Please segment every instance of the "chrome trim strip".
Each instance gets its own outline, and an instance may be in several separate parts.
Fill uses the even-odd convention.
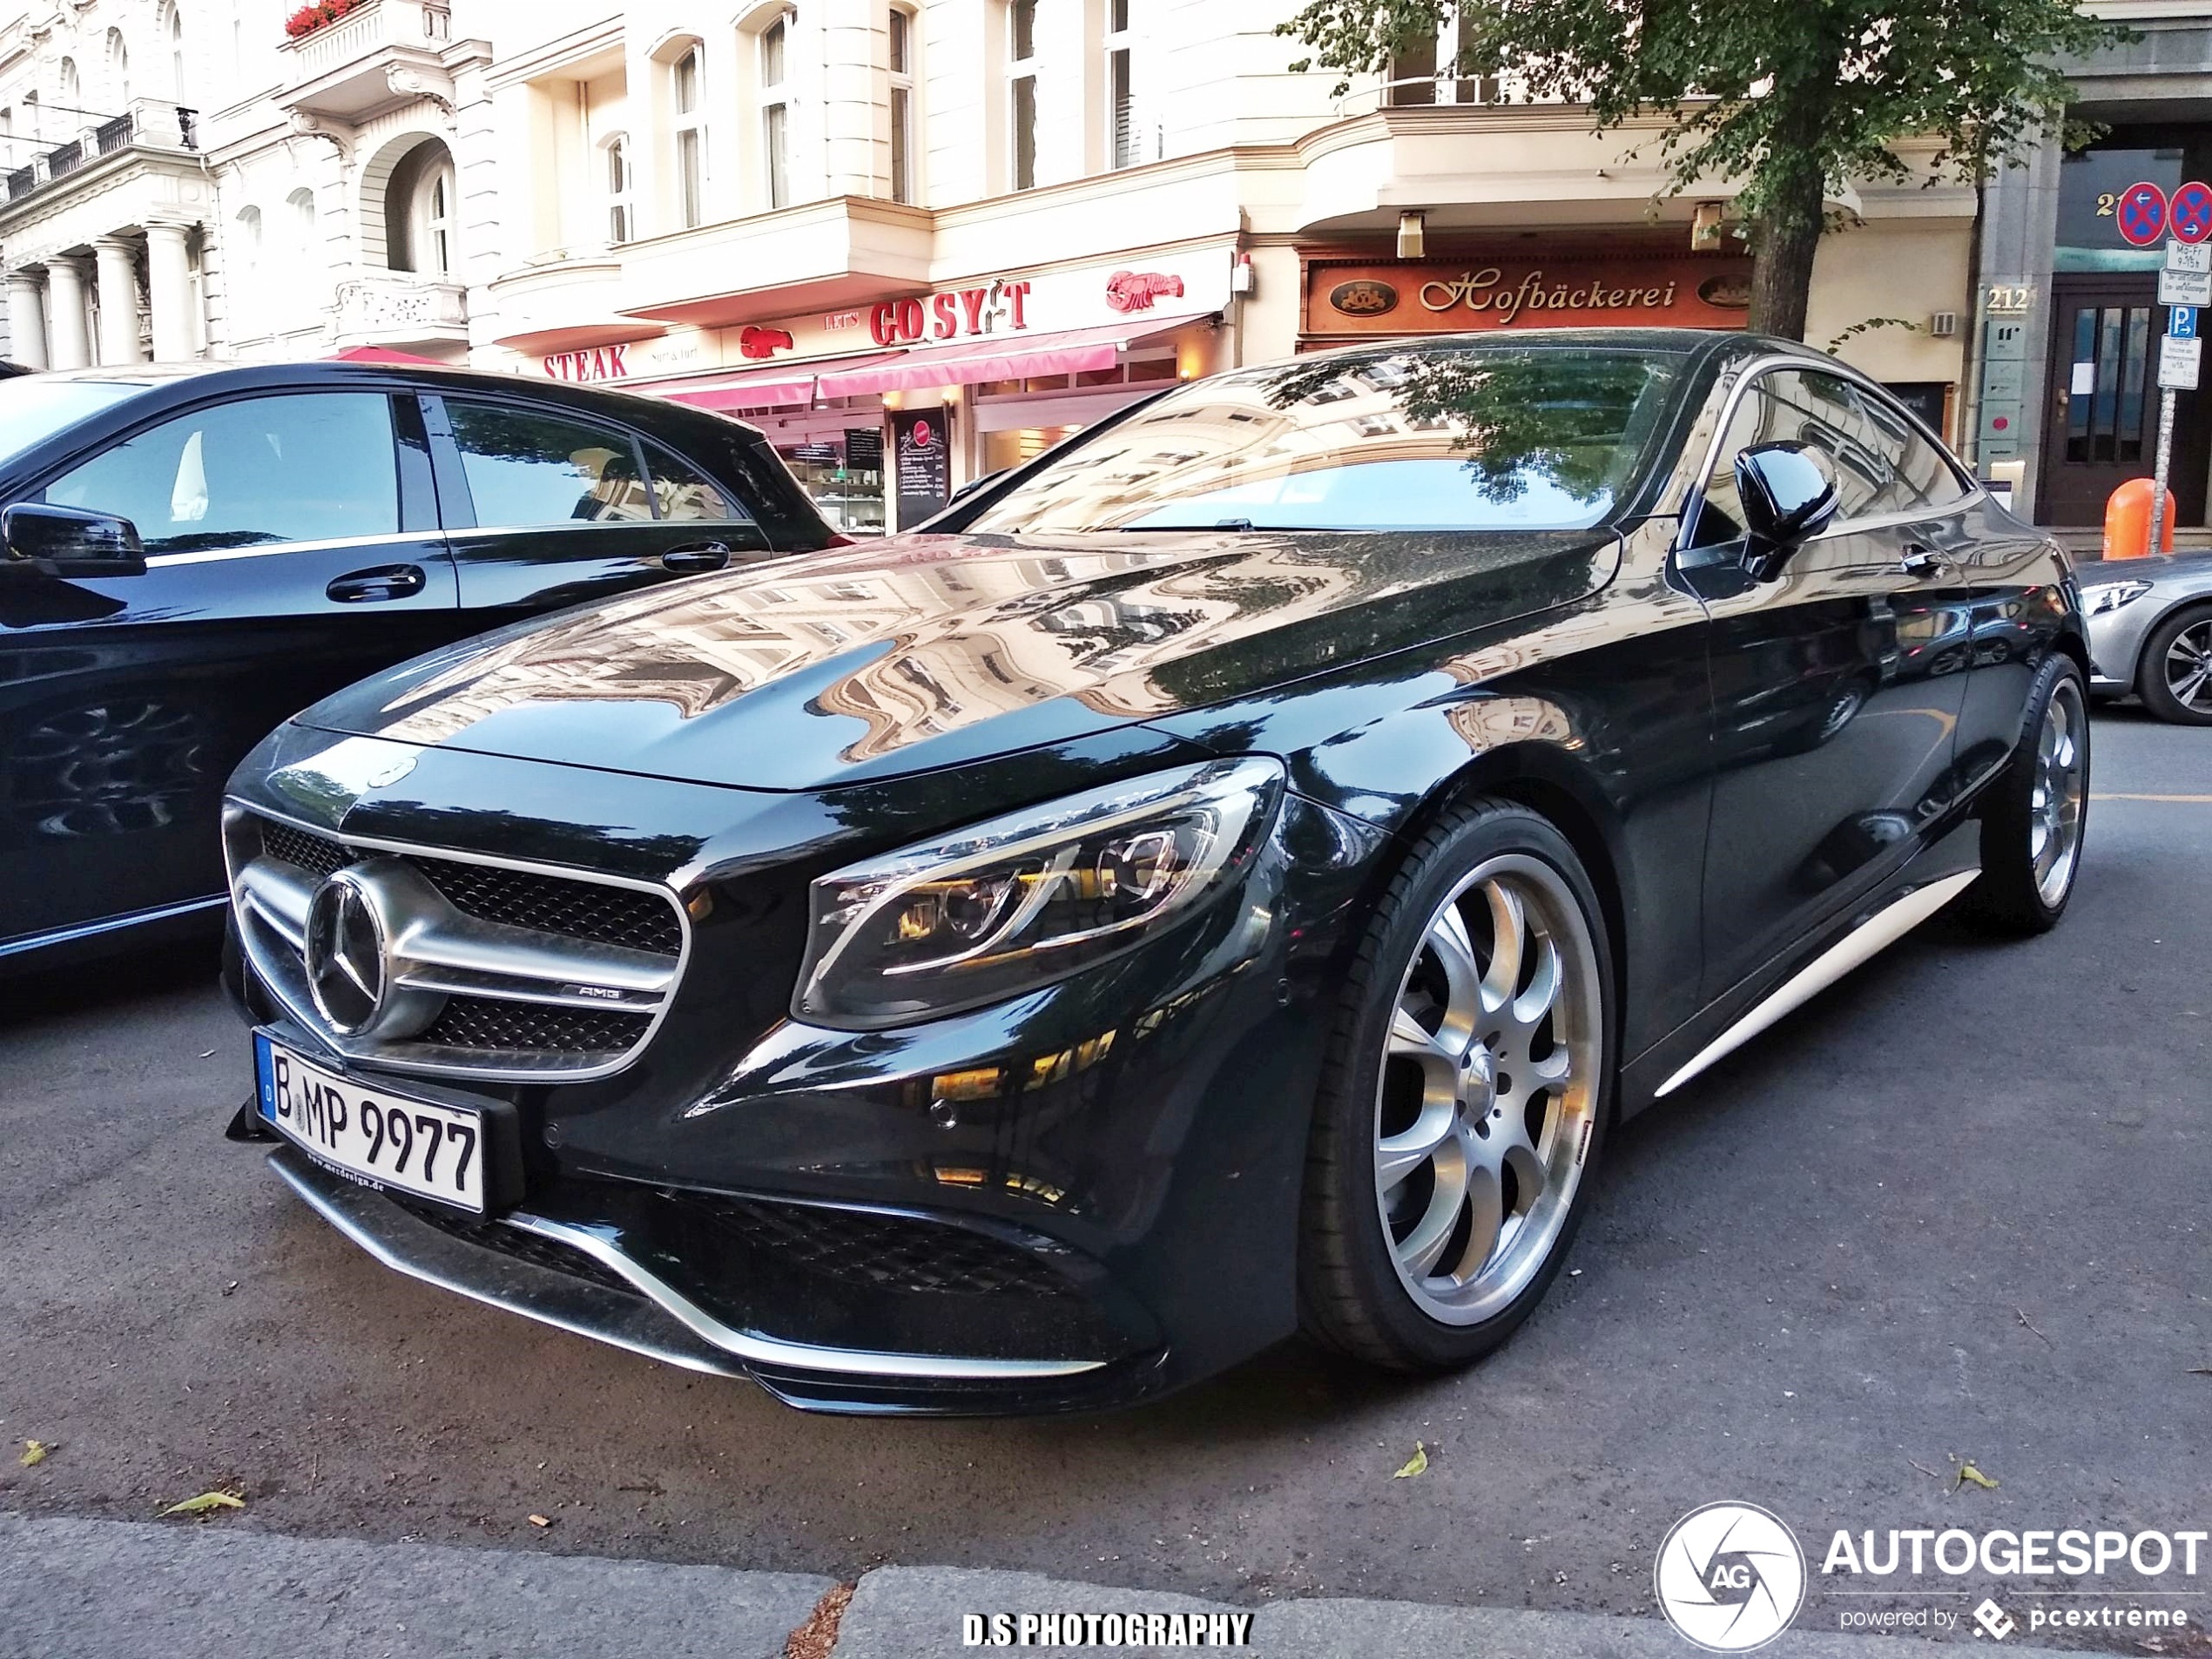
[[[720,1362],[719,1356],[656,1342],[649,1337],[623,1329],[622,1310],[605,1305],[617,1300],[617,1293],[583,1281],[560,1286],[563,1306],[555,1306],[547,1297],[531,1297],[524,1291],[531,1272],[552,1281],[561,1276],[519,1262],[510,1264],[511,1285],[503,1294],[402,1254],[280,1157],[292,1148],[289,1143],[269,1156],[269,1163],[297,1196],[334,1228],[383,1266],[433,1286],[577,1335],[597,1340],[662,1362],[707,1375],[744,1377],[742,1366]],[[379,1194],[360,1188],[360,1200],[388,1203]],[[590,1323],[579,1315],[587,1312],[600,1315],[600,1322]],[[455,1250],[471,1248],[453,1240]]]
[[[1759,1002],[1656,1089],[1655,1098],[1662,1097],[1763,1032],[1932,915],[1979,877],[1979,868],[1946,876],[1903,895],[1867,919]]]
[[[352,548],[374,549],[406,543],[421,544],[425,550],[425,557],[435,560],[447,556],[446,531],[428,529],[322,539],[255,543],[243,546],[148,555],[145,561],[150,568],[162,568],[287,554],[334,550]]]
[[[583,1251],[619,1274],[703,1339],[750,1363],[842,1375],[948,1379],[1017,1379],[1070,1376],[1100,1369],[1104,1361],[995,1359],[823,1347],[765,1337],[724,1325],[626,1255],[597,1231],[516,1211],[502,1219],[503,1223]]]
[[[245,954],[272,995],[295,1023],[337,1057],[409,1075],[479,1080],[537,1082],[590,1081],[615,1075],[636,1061],[653,1040],[672,1006],[693,946],[691,918],[677,892],[662,883],[560,866],[344,833],[233,797],[225,802],[224,851],[234,907],[264,920],[290,942],[304,937],[304,901],[295,922],[273,906],[290,902],[297,885],[273,873],[281,861],[257,857],[233,863],[234,829],[239,816],[270,820],[363,853],[386,852],[539,874],[655,894],[677,914],[681,943],[673,966],[641,972],[642,962],[663,961],[655,954],[578,941],[568,970],[542,979],[550,992],[503,997],[516,1002],[555,1001],[614,1012],[651,1013],[649,1023],[632,1045],[610,1059],[589,1066],[570,1066],[552,1054],[529,1065],[411,1058],[375,1043],[353,1044],[328,1031],[296,981],[298,972],[270,960],[260,928],[243,925],[239,929]],[[660,997],[651,1010],[609,999],[569,998],[558,986],[601,983],[597,969],[614,974],[610,988]],[[459,949],[433,963],[470,972],[485,968],[482,953]],[[436,929],[428,936],[452,943],[462,930],[458,927]],[[463,994],[501,997],[501,992],[477,985]],[[420,929],[410,927],[402,938],[410,948],[417,941]],[[522,935],[535,930],[502,928]],[[595,961],[592,952],[612,954]]]
[[[176,903],[37,934],[0,943],[0,958],[14,955],[226,906],[230,901],[226,896],[215,896]]]

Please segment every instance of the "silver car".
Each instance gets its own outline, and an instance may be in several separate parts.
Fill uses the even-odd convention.
[[[2212,725],[2212,552],[2140,559],[2083,567],[2081,597],[2093,659],[2092,694],[2109,698],[2134,691],[2151,713],[2168,722]]]

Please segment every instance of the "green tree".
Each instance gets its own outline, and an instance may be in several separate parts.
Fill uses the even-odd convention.
[[[1435,39],[1447,12],[1457,10],[1460,50],[1447,71],[1465,78],[1513,74],[1531,98],[1583,104],[1599,132],[1652,114],[1665,118],[1656,138],[1671,194],[1718,177],[1743,181],[1736,203],[1756,255],[1750,327],[1802,340],[1814,253],[1826,228],[1825,192],[1848,180],[1908,181],[1920,175],[1893,147],[1907,138],[1936,139],[1935,176],[1977,183],[2047,134],[2066,132],[2070,87],[2057,62],[2134,37],[2082,12],[2074,0],[1312,0],[1278,30],[1314,49],[1295,69],[1319,66],[1351,74],[1385,70],[1397,55]]]

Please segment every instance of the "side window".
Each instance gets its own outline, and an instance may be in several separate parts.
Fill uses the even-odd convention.
[[[657,444],[645,444],[653,500],[659,517],[664,520],[751,523],[752,516],[725,490],[690,463]]]
[[[1707,546],[1742,532],[1741,511],[1734,481],[1733,462],[1743,448],[1784,439],[1808,443],[1826,454],[1839,483],[1838,522],[1946,507],[1966,495],[1966,488],[1946,457],[1889,404],[1838,375],[1785,368],[1761,375],[1739,403],[1706,487],[1696,541]]]
[[[316,393],[246,398],[178,416],[133,436],[52,480],[44,494],[50,503],[120,515],[132,520],[151,554],[282,542],[341,540],[395,533],[400,528],[397,463],[388,398],[378,393]]]
[[[535,527],[651,520],[653,512],[628,434],[570,417],[520,408],[448,400],[447,407],[480,527]]]

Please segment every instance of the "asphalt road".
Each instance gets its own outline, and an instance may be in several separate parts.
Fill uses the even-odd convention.
[[[1994,945],[1940,918],[1617,1137],[1569,1277],[1512,1345],[1467,1375],[1420,1384],[1375,1379],[1293,1345],[1156,1408],[1087,1421],[912,1423],[806,1418],[745,1386],[694,1378],[436,1292],[381,1270],[319,1223],[220,1125],[246,1089],[244,1037],[197,960],[123,962],[81,983],[0,987],[0,1438],[55,1445],[36,1468],[0,1459],[0,1512],[145,1519],[158,1505],[234,1480],[249,1507],[218,1525],[312,1535],[455,1543],[854,1575],[880,1563],[1007,1568],[1241,1602],[1312,1595],[1627,1613],[1649,1611],[1652,1551],[1677,1515],[1716,1498],[1764,1504],[1817,1549],[1834,1527],[2204,1527],[2211,1509],[2212,1305],[2212,1117],[2204,1064],[2212,1022],[2212,732],[2173,730],[2125,711],[2100,718],[2087,854],[2070,917],[2044,941]],[[1952,1490],[1963,1459],[2000,1483]],[[1811,1629],[1849,1604],[1816,1591]],[[1392,1480],[1420,1440],[1428,1473]]]

